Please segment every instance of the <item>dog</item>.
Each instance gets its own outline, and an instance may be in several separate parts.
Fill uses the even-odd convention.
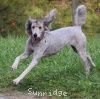
[[[28,19],[26,23],[26,29],[27,33],[29,36],[28,40],[26,44],[25,52],[21,55],[16,58],[12,66],[13,71],[14,70],[17,69],[18,64],[21,59],[23,59],[28,58],[30,54],[34,52],[34,54],[31,63],[29,65],[21,75],[17,78],[13,80],[13,83],[17,85],[24,77],[28,72],[32,70],[32,68],[36,66],[36,65],[42,57],[47,57],[57,53],[58,52],[64,47],[68,45],[72,45],[71,46],[75,52],[79,55],[82,60],[83,61],[87,76],[88,74],[89,76],[90,67],[95,67],[95,65],[92,60],[89,54],[87,53],[86,48],[86,38],[83,32],[82,31],[81,27],[86,21],[86,7],[85,5],[81,5],[77,7],[76,11],[75,20],[76,26],[72,26],[66,27],[51,31],[46,30],[45,26],[49,26],[49,25],[53,20],[55,16],[56,10],[51,11],[43,20],[33,19]],[[88,61],[90,64],[90,66],[89,67]]]

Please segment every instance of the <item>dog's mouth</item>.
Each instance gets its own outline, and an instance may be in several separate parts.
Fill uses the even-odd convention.
[[[40,41],[40,37],[36,37],[33,35],[30,36],[32,41],[34,42],[35,41]]]
[[[35,41],[39,41],[41,39],[38,37],[34,37]]]
[[[36,42],[34,41],[38,42],[42,40],[44,37],[45,33],[44,31],[40,37],[36,36],[38,35],[32,35],[31,33],[30,37],[32,41],[32,42]]]

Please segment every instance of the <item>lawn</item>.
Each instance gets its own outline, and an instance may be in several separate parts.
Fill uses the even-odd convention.
[[[31,88],[33,92],[34,91],[43,92],[47,92],[49,96],[51,92],[52,94],[56,89],[59,93],[59,91],[66,92],[68,96],[64,97],[63,95],[61,96],[65,99],[75,99],[73,98],[80,99],[100,99],[100,35],[94,35],[96,36],[88,37],[87,38],[87,51],[90,53],[93,60],[96,65],[96,67],[91,69],[90,75],[87,78],[86,76],[83,64],[77,54],[73,52],[73,50],[69,47],[71,46],[66,47],[57,54],[53,56],[46,58],[42,58],[38,65],[28,74],[26,76],[17,86],[13,85],[11,81],[20,75],[23,71],[29,64],[32,58],[32,54],[29,59],[22,60],[20,61],[18,69],[16,71],[12,71],[11,69],[11,65],[12,65],[16,56],[20,55],[24,51],[25,45],[27,38],[26,36],[20,37],[14,37],[10,36],[6,38],[0,38],[0,92],[4,91],[2,90],[7,90],[9,89],[13,91],[16,90],[16,91],[20,91],[28,93],[28,89]],[[61,98],[60,98],[58,99],[63,99]]]

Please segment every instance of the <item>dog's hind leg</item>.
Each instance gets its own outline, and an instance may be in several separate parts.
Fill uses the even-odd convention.
[[[87,53],[87,58],[90,63],[91,68],[92,67],[95,67],[95,65],[92,60],[91,55],[90,57],[89,53]],[[72,45],[71,46],[74,51],[74,52],[78,53],[76,48]]]
[[[92,60],[88,52],[87,54],[87,58],[90,63],[91,68],[92,67],[95,67],[95,65]]]
[[[87,74],[89,74],[90,70],[90,67],[88,65],[88,60],[86,59],[90,58],[89,59],[91,58],[87,55],[85,47],[84,48],[76,45],[77,46],[73,45],[75,46],[71,45],[72,49],[79,55],[81,59],[84,64],[85,69]]]
[[[84,67],[86,71],[87,75],[89,75],[90,69],[90,67],[88,65],[87,55],[86,51],[82,49],[83,50],[78,51],[78,53],[84,64]]]

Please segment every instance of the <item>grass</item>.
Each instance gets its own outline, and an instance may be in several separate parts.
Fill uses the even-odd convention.
[[[24,50],[27,37],[17,37],[17,38],[9,36],[8,38],[4,39],[5,38],[0,38],[0,91],[6,90],[8,89],[20,91],[24,91],[28,93],[28,89],[30,88],[34,91],[48,92],[47,93],[55,91],[57,89],[58,91],[67,92],[67,97],[61,96],[65,99],[75,99],[73,98],[80,99],[100,99],[100,35],[95,35],[97,36],[88,37],[87,40],[87,49],[89,53],[91,53],[92,58],[95,64],[96,64],[96,68],[92,68],[90,74],[88,78],[86,78],[85,71],[83,65],[83,64],[78,56],[74,53],[70,47],[66,47],[57,54],[48,58],[43,58],[35,68],[28,74],[26,76],[19,84],[18,86],[15,86],[10,82],[14,79],[20,75],[23,71],[29,64],[32,58],[32,54],[29,59],[23,60],[20,61],[19,65],[18,70],[14,71],[11,71],[11,66],[14,61],[15,57],[22,53]]]

